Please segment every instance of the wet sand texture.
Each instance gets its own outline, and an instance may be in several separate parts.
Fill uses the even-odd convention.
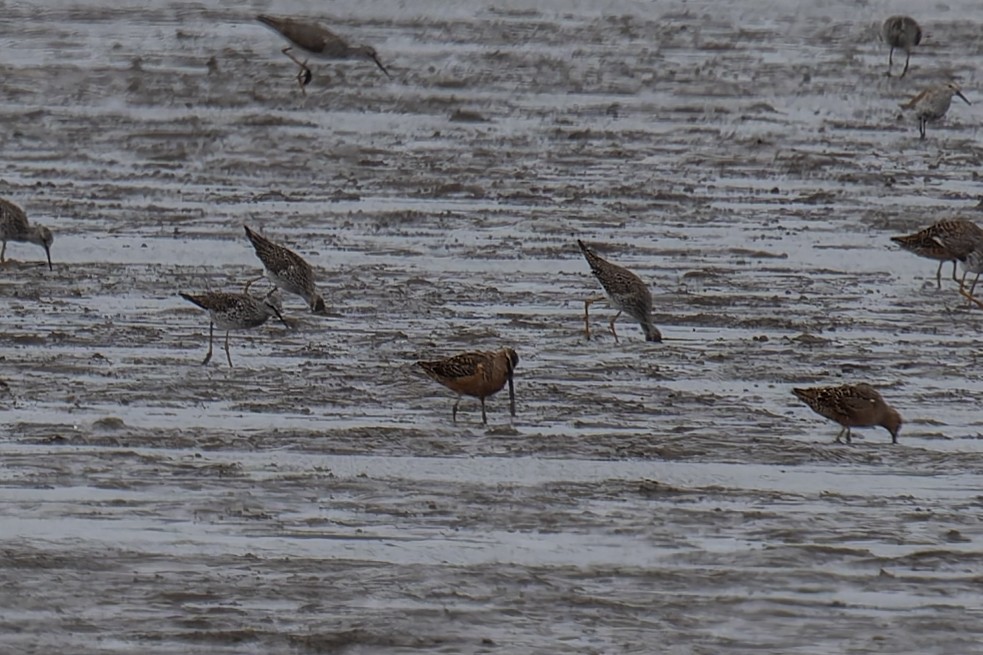
[[[0,288],[0,652],[11,653],[896,653],[971,653],[980,649],[981,504],[980,308],[969,309],[944,270],[942,291],[935,289],[936,262],[903,252],[889,240],[956,213],[978,221],[983,7],[978,2],[914,3],[658,2],[330,3],[317,18],[347,38],[376,46],[391,82],[370,62],[310,62],[314,80],[302,96],[279,37],[253,19],[255,14],[311,15],[313,4],[56,1],[0,4],[0,192],[54,232],[51,272],[39,246],[10,243]],[[263,270],[243,232],[244,224],[293,249],[315,267],[328,309],[319,317],[297,296],[284,295],[285,319],[232,335],[233,369],[219,351],[206,367],[207,316],[177,293],[238,290]],[[510,422],[507,391],[488,399],[486,429],[476,399],[462,400],[456,427],[449,418],[455,395],[424,377],[414,361],[507,346],[517,349],[517,418]],[[907,420],[895,447],[883,429],[854,430],[853,446],[831,444],[839,428],[795,400],[790,388],[857,382],[872,383]],[[575,244],[578,238],[649,283],[664,344],[646,343],[637,324],[622,317],[614,344],[605,303],[591,305],[592,340],[584,340],[583,299],[602,292]],[[974,105],[957,102],[924,139],[898,106],[923,87],[954,76]],[[888,49],[875,35],[884,17],[914,15],[926,32],[904,79],[885,77]]]

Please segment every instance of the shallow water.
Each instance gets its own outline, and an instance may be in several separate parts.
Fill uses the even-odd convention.
[[[942,291],[935,289],[935,263],[898,251],[888,239],[953,214],[979,220],[978,70],[983,70],[982,9],[974,3],[819,2],[793,10],[779,2],[434,3],[336,2],[324,22],[377,48],[395,78],[389,82],[369,63],[312,61],[315,81],[301,96],[278,37],[251,19],[258,12],[312,15],[308,4],[57,1],[43,6],[6,3],[0,81],[0,192],[55,232],[52,273],[37,246],[9,243],[0,289],[7,301],[0,333],[0,651],[45,653],[506,652],[667,653],[967,653],[978,649],[983,433],[977,360],[983,312],[966,307],[944,269]],[[219,349],[204,368],[208,317],[176,293],[236,289],[261,272],[241,225],[247,224],[298,250],[319,270],[329,316],[312,316],[298,297],[284,298],[294,330],[275,323],[231,337],[232,369]],[[505,394],[490,399],[487,429],[475,401],[463,400],[457,426],[449,420],[454,397],[414,369],[416,359],[505,345],[518,349],[517,417],[510,422]],[[583,334],[583,300],[599,290],[574,242],[579,237],[652,283],[664,344],[646,344],[637,325],[619,320],[620,344],[607,331],[610,308],[592,305],[590,341]],[[852,446],[831,443],[837,429],[793,398],[791,387],[863,380],[876,384],[907,419],[896,447],[884,430],[858,430]],[[918,89],[955,76],[974,105],[957,102],[924,142],[897,107]],[[887,53],[875,30],[884,16],[915,14],[927,33],[905,80],[884,77]]]

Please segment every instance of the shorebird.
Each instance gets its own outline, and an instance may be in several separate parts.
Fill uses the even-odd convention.
[[[898,412],[885,402],[877,390],[865,383],[860,384],[809,388],[793,388],[793,393],[816,413],[840,424],[842,428],[834,441],[841,444],[841,437],[845,434],[847,443],[851,443],[851,428],[881,426],[888,430],[892,437],[892,443],[897,443],[897,436],[903,421]]]
[[[963,95],[959,86],[953,82],[948,83],[926,89],[919,93],[906,103],[900,105],[902,109],[913,109],[918,119],[920,138],[925,139],[927,122],[940,120],[947,113],[954,95],[959,97],[969,105],[970,101]]]
[[[452,421],[456,423],[456,414],[463,395],[480,398],[483,424],[488,424],[485,408],[485,398],[493,395],[502,389],[507,382],[509,387],[510,411],[512,417],[516,416],[513,377],[519,358],[515,350],[511,348],[505,348],[497,351],[469,352],[434,361],[418,361],[417,365],[421,367],[430,378],[459,394],[452,411]]]
[[[915,20],[907,16],[893,16],[884,21],[882,28],[882,37],[890,46],[888,76],[890,76],[893,63],[893,51],[897,48],[903,49],[907,55],[904,69],[900,77],[904,77],[908,70],[912,46],[919,45],[922,37],[922,30]]]
[[[324,299],[318,292],[313,269],[303,258],[292,251],[267,239],[244,225],[245,232],[259,258],[265,267],[268,278],[279,290],[299,296],[305,300],[313,313],[325,313],[326,309]]]
[[[660,331],[653,325],[651,317],[653,303],[650,290],[638,276],[627,269],[609,262],[597,255],[578,238],[578,244],[594,274],[600,282],[606,293],[608,302],[619,311],[609,322],[609,327],[617,343],[618,337],[615,328],[615,321],[624,312],[634,319],[641,325],[647,341],[659,342],[663,339]],[[605,296],[600,295],[585,299],[585,313],[584,317],[586,338],[590,340],[589,306],[596,301],[605,300]]]
[[[957,261],[962,261],[974,250],[983,246],[983,230],[974,223],[961,219],[946,219],[938,221],[929,227],[910,235],[891,237],[892,241],[899,244],[903,249],[922,257],[940,261],[937,273],[937,286],[941,290],[941,271],[944,264],[950,260],[953,264],[953,280],[961,284],[960,279],[956,277]]]
[[[275,316],[289,328],[280,311],[279,294],[274,290],[261,299],[247,294],[220,292],[209,292],[198,295],[179,293],[181,297],[208,311],[210,316],[209,341],[208,351],[202,365],[208,364],[213,354],[213,333],[215,325],[226,331],[224,347],[230,368],[232,364],[229,348],[229,334],[231,330],[248,329],[263,325],[271,316]]]
[[[5,249],[8,241],[27,242],[42,246],[45,250],[50,271],[53,270],[50,254],[50,248],[53,242],[53,235],[48,228],[37,224],[31,225],[24,210],[15,204],[0,197],[0,240],[2,240],[2,248],[0,248],[0,263],[4,262]]]
[[[325,27],[310,20],[286,17],[278,17],[260,14],[256,19],[279,33],[293,44],[282,49],[282,52],[301,68],[298,78],[302,91],[313,78],[306,59],[302,62],[289,52],[296,46],[321,58],[338,60],[351,59],[364,59],[374,62],[390,80],[391,76],[381,62],[375,49],[367,45],[352,45]]]

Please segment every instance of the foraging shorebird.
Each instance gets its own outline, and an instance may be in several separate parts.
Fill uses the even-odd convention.
[[[929,121],[937,121],[944,117],[950,107],[953,96],[958,96],[968,104],[972,104],[962,93],[960,88],[955,82],[950,82],[921,91],[906,103],[900,105],[902,109],[910,109],[914,111],[918,120],[920,138],[924,140],[926,133],[926,126]]]
[[[586,338],[590,340],[589,313],[589,306],[596,301],[607,299],[618,312],[608,323],[616,342],[618,338],[615,328],[615,321],[624,312],[637,321],[642,327],[647,341],[659,342],[663,339],[660,331],[653,325],[651,315],[653,304],[651,293],[641,278],[627,269],[609,262],[597,255],[579,239],[577,242],[593,273],[597,278],[606,292],[606,296],[595,296],[585,300],[585,313],[584,317]]]
[[[902,419],[899,413],[885,402],[877,390],[865,383],[860,384],[809,388],[793,388],[793,393],[816,413],[837,423],[843,427],[834,441],[841,444],[841,437],[845,434],[847,443],[851,443],[851,428],[881,426],[888,430],[892,437],[892,443],[897,443],[898,433],[902,424]]]
[[[53,270],[50,254],[50,248],[53,242],[53,235],[48,228],[37,224],[31,225],[24,210],[17,205],[0,197],[0,240],[2,240],[2,248],[0,248],[0,263],[4,262],[5,250],[8,241],[27,242],[42,246],[45,250],[50,271]]]
[[[231,330],[248,329],[263,325],[271,316],[275,316],[289,328],[280,311],[279,293],[275,290],[261,299],[247,294],[220,292],[209,292],[198,295],[179,293],[181,297],[208,311],[210,316],[209,341],[208,351],[202,365],[208,364],[213,354],[213,333],[215,325],[226,331],[224,347],[229,365],[233,367],[229,349],[229,334]]]
[[[325,27],[311,20],[265,15],[260,14],[256,19],[279,33],[293,44],[282,49],[282,52],[301,68],[297,78],[302,90],[313,78],[306,59],[302,62],[289,52],[296,46],[321,58],[338,60],[351,59],[364,59],[374,62],[390,80],[391,76],[381,62],[375,49],[367,45],[352,45]]]
[[[325,301],[318,291],[313,269],[303,258],[292,251],[267,239],[244,225],[246,235],[252,244],[256,254],[266,268],[266,276],[279,290],[302,297],[308,304],[312,313],[326,313]]]
[[[904,77],[908,70],[911,51],[914,46],[920,44],[922,36],[922,30],[915,20],[907,16],[893,16],[884,21],[881,33],[884,40],[890,46],[888,76],[890,76],[893,63],[893,51],[897,48],[903,49],[906,54],[905,65],[900,77]]]
[[[950,260],[953,264],[953,280],[961,284],[960,279],[956,277],[957,261],[964,261],[971,252],[983,246],[983,230],[974,223],[961,219],[944,219],[918,232],[910,235],[891,237],[892,241],[899,244],[903,249],[922,257],[939,261],[937,273],[937,286],[941,290],[941,271],[944,264]]]
[[[502,389],[507,382],[509,387],[510,411],[512,417],[516,416],[513,377],[519,359],[515,350],[510,347],[497,351],[469,352],[434,361],[418,361],[417,363],[429,377],[458,394],[452,413],[452,421],[456,423],[456,414],[463,395],[480,398],[483,424],[488,424],[485,408],[485,398],[493,395]]]

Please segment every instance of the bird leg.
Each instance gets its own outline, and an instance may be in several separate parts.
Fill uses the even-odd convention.
[[[225,340],[224,349],[226,353],[228,362],[230,367],[233,367],[232,363],[231,358],[229,347],[229,337],[231,331],[227,330]]]
[[[958,283],[960,281],[957,277],[957,260],[953,260],[953,266],[952,279]],[[941,270],[941,264],[940,266],[940,272]]]
[[[619,343],[619,339],[615,329],[615,321],[619,318],[623,311],[619,310],[617,314],[609,321],[610,330],[614,336],[616,343]]]
[[[308,60],[306,59],[302,62],[292,54],[291,55],[292,46],[287,46],[280,51],[293,61],[293,62],[299,66],[300,70],[297,75],[297,79],[303,93],[306,95],[305,86],[309,84],[312,78],[312,73],[307,64]]]
[[[459,404],[462,398],[463,397],[459,395],[453,407],[452,412],[452,422],[456,424],[456,416],[458,409]]]
[[[209,345],[207,354],[202,363],[202,365],[207,365],[212,357],[213,351],[212,347],[213,335],[214,323],[210,321],[209,340]]]
[[[903,78],[907,72],[909,68],[910,55],[910,51],[906,51],[906,59],[905,66],[902,73],[900,77]]]
[[[590,340],[589,313],[589,306],[595,302],[605,300],[605,296],[601,295],[589,298],[584,301],[585,311],[584,319],[586,340]]]
[[[482,419],[483,425],[487,425],[487,418],[485,408],[485,401],[484,397],[480,398],[482,414]]]
[[[6,240],[4,240],[2,244],[2,248],[0,248],[0,263],[4,263],[4,257],[6,245]]]
[[[920,139],[924,139],[926,135],[926,131],[927,119],[919,117],[919,123]]]

